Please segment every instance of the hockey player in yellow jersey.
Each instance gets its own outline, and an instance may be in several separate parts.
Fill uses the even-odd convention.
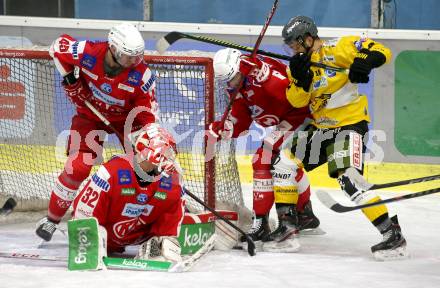
[[[372,191],[368,191],[369,184],[363,176],[363,154],[366,148],[364,138],[368,131],[369,114],[367,96],[358,92],[358,83],[367,83],[372,69],[377,68],[391,60],[391,51],[383,45],[370,39],[354,36],[347,36],[325,42],[319,38],[317,27],[311,18],[304,16],[298,16],[291,19],[285,26],[282,32],[283,41],[294,51],[290,61],[288,74],[291,84],[286,92],[289,102],[295,107],[309,106],[313,117],[313,123],[292,142],[292,153],[302,161],[307,172],[327,162],[330,177],[337,179],[342,189],[357,205],[379,201],[381,199]],[[396,216],[390,218],[385,204],[363,209],[364,214],[383,236],[383,241],[370,248],[376,260],[386,260],[407,257],[406,241],[403,236]],[[312,61],[331,66],[349,69],[348,73],[312,66]]]

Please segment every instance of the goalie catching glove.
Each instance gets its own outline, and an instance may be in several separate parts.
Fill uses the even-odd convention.
[[[91,98],[92,94],[90,90],[86,87],[81,79],[76,79],[73,74],[73,72],[64,77],[64,80],[62,81],[62,85],[66,94],[69,98],[72,103],[73,104],[77,107],[85,107],[85,106],[84,102],[89,100]]]
[[[382,65],[387,61],[385,55],[377,51],[371,51],[364,48],[359,51],[356,55],[350,67],[348,76],[349,80],[353,83],[369,83],[369,74],[373,68],[376,68]]]
[[[181,248],[179,243],[176,237],[164,236],[154,236],[147,241],[141,244],[139,248],[138,253],[135,258],[136,259],[146,260],[165,261],[171,261],[177,263],[182,261],[181,252]]]

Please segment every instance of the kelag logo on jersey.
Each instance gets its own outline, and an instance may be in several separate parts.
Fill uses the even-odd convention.
[[[166,200],[167,196],[167,194],[168,193],[164,192],[157,191],[156,193],[155,191],[154,198],[161,200]]]
[[[132,182],[131,174],[129,170],[122,170],[122,169],[117,171],[118,177],[118,184],[121,185],[131,184]]]
[[[148,198],[148,196],[146,194],[142,193],[138,195],[137,198],[137,202],[140,204],[145,204],[147,202]]]
[[[128,75],[128,78],[127,82],[132,85],[137,86],[140,84],[141,77],[142,77],[141,73],[135,70],[131,70]]]
[[[93,69],[96,63],[96,58],[88,54],[84,54],[82,59],[81,61],[81,65],[89,69]]]
[[[166,190],[170,190],[172,186],[172,181],[171,177],[162,177],[160,181],[159,188],[165,189]]]
[[[107,83],[103,83],[100,87],[102,91],[103,90],[106,93],[111,93],[112,91],[111,85]]]

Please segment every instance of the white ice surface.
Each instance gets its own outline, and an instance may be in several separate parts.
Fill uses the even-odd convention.
[[[407,240],[411,258],[406,260],[387,262],[374,262],[369,247],[380,241],[381,237],[360,211],[338,214],[326,208],[312,195],[315,213],[320,217],[322,229],[326,231],[327,235],[302,237],[300,241],[302,246],[300,252],[292,254],[259,253],[254,257],[248,256],[246,252],[237,250],[227,252],[213,251],[199,261],[191,272],[176,274],[157,272],[123,271],[108,270],[104,271],[71,272],[67,270],[65,263],[57,262],[0,258],[0,286],[9,288],[30,287],[42,288],[55,287],[59,288],[68,287],[86,288],[91,287],[123,287],[127,288],[144,287],[176,288],[181,287],[226,287],[254,288],[259,287],[293,287],[310,288],[333,287],[338,288],[353,287],[416,288],[440,287],[440,195],[430,195],[387,205],[391,215],[398,213],[403,232]],[[38,241],[34,233],[34,222],[16,225],[0,225],[0,252],[33,252]],[[54,240],[39,252],[46,255],[66,255],[67,240],[62,234],[56,234]],[[342,192],[332,191],[332,196],[339,201],[349,204]],[[245,198],[249,204],[251,200],[250,186],[245,187]],[[388,192],[381,194],[384,198],[395,196],[396,194]]]

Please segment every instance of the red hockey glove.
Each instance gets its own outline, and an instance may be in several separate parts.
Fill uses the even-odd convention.
[[[246,76],[250,75],[254,77],[257,82],[262,83],[268,79],[269,77],[270,70],[269,65],[258,58],[259,57],[251,58],[246,56],[241,59],[240,64],[240,72]]]
[[[223,127],[221,127],[221,121],[216,121],[212,122],[209,126],[209,134],[213,136],[217,140],[227,140],[232,138],[233,132],[233,124],[231,120],[226,119],[224,123]]]
[[[82,79],[78,79],[75,83],[71,84],[67,84],[66,80],[62,82],[62,85],[64,89],[66,94],[69,98],[72,103],[77,107],[85,107],[84,101],[88,100],[91,98],[92,94],[88,87],[84,86]]]
[[[247,56],[243,56],[241,59],[240,64],[239,71],[245,76],[249,75],[257,69],[259,69],[262,65],[262,61],[256,58],[251,58]]]

